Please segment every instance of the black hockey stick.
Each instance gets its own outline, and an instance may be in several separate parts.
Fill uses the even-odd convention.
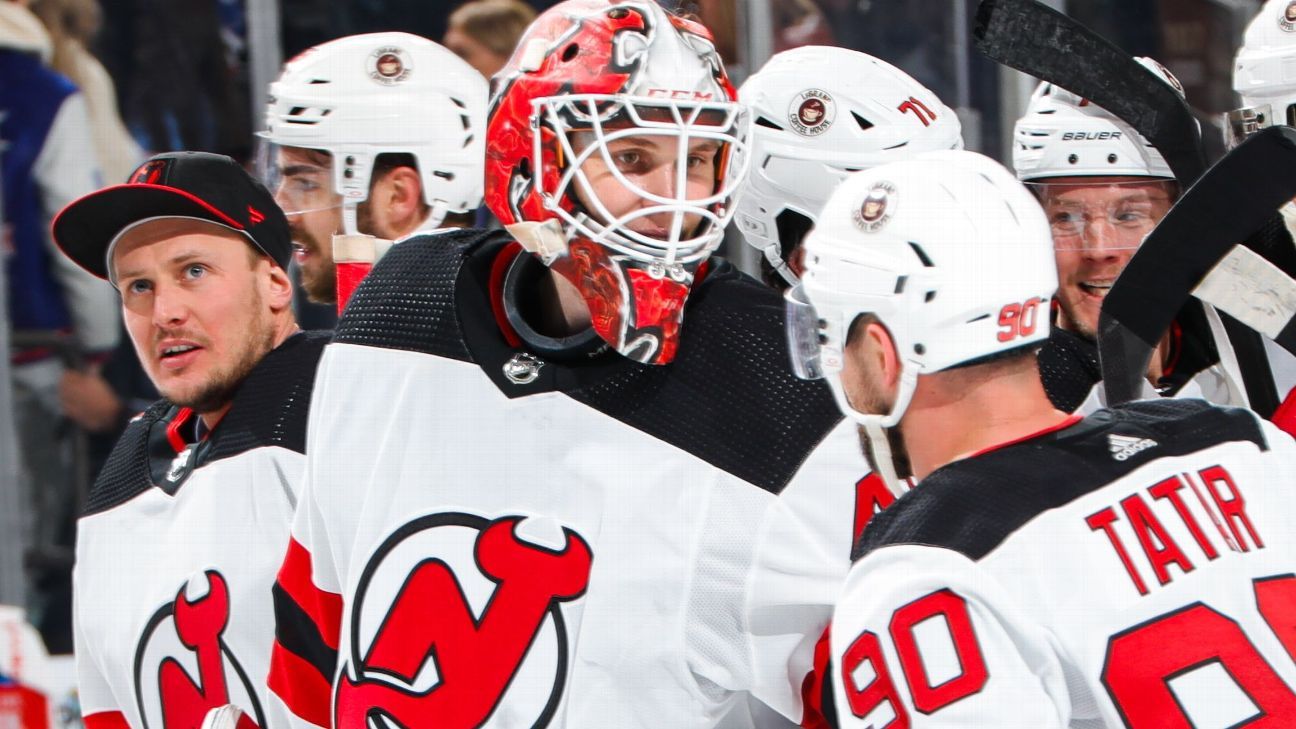
[[[1034,0],[981,0],[977,13],[974,33],[977,49],[993,60],[1063,88],[1114,114],[1138,131],[1164,157],[1182,186],[1187,187],[1207,168],[1201,146],[1199,128],[1187,103],[1178,93],[1132,57],[1084,25]]]
[[[1157,343],[1193,293],[1255,330],[1267,334],[1287,350],[1296,353],[1296,280],[1290,240],[1274,213],[1296,195],[1296,130],[1282,125],[1262,130],[1228,153],[1181,197],[1143,243],[1104,300],[1098,328],[1102,371],[1109,402],[1121,402],[1139,397],[1141,382]]]

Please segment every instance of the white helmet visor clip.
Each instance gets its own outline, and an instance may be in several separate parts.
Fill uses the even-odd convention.
[[[1274,107],[1270,104],[1262,104],[1230,111],[1225,114],[1225,142],[1228,149],[1234,148],[1248,137],[1275,124],[1296,125],[1296,104],[1287,107],[1284,119],[1275,117]]]

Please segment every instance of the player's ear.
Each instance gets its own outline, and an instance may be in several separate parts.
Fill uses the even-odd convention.
[[[867,344],[866,348],[868,355],[872,360],[873,370],[881,376],[881,383],[889,390],[896,388],[900,378],[901,362],[894,341],[889,332],[881,323],[874,321],[867,324],[865,328],[864,337]]]
[[[375,182],[371,198],[376,213],[387,224],[383,227],[398,230],[406,229],[411,221],[420,216],[422,197],[421,180],[417,170],[408,166],[398,166],[388,171]]]
[[[261,278],[267,303],[273,311],[277,312],[291,307],[292,303],[293,289],[291,278],[285,270],[271,261],[267,258],[263,258],[261,265],[265,266],[267,270]]]

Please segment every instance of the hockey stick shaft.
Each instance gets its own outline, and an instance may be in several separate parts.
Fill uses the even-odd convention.
[[[1110,402],[1134,398],[1154,347],[1190,296],[1237,243],[1251,239],[1249,247],[1262,250],[1267,243],[1253,235],[1270,224],[1277,208],[1296,196],[1296,130],[1286,127],[1270,127],[1247,139],[1218,162],[1182,196],[1143,243],[1103,302],[1099,331],[1103,373]],[[1224,294],[1208,294],[1202,298],[1227,312],[1236,308]]]
[[[1187,103],[1177,92],[1131,56],[1084,25],[1034,0],[983,0],[978,8],[974,33],[978,50],[993,60],[1059,86],[1096,104],[1129,124],[1163,155],[1178,180],[1185,186],[1191,184],[1207,167],[1201,147],[1199,128]]]

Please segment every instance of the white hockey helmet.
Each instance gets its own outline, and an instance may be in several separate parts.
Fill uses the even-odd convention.
[[[826,377],[843,412],[868,429],[878,469],[889,468],[890,454],[876,451],[887,443],[881,429],[897,426],[907,409],[919,377],[1044,342],[1049,333],[1049,305],[1058,285],[1050,228],[1036,199],[1003,167],[983,155],[962,151],[933,152],[852,175],[832,194],[806,241],[806,268],[800,284],[786,292],[790,349],[797,374],[807,379]],[[873,314],[890,333],[901,361],[901,376],[895,404],[890,413],[864,413],[850,405],[841,379],[846,343],[852,324],[862,314]],[[881,473],[894,487],[895,474]]]
[[[1017,122],[1014,129],[1013,164],[1019,180],[1030,181],[1059,177],[1126,176],[1174,179],[1173,173],[1163,157],[1147,140],[1123,120],[1069,91],[1045,81],[1035,89],[1025,113]],[[1182,85],[1162,65],[1150,58],[1136,59],[1183,96]]]
[[[1296,125],[1296,0],[1268,0],[1248,26],[1234,62],[1233,88],[1242,98],[1242,108],[1226,114],[1225,133],[1227,145],[1231,148],[1247,136],[1263,128],[1276,124]]]
[[[326,151],[333,157],[332,176],[335,191],[342,196],[346,233],[355,235],[355,206],[368,198],[373,163],[383,153],[407,153],[414,157],[420,171],[424,200],[433,211],[422,229],[437,228],[447,212],[470,212],[482,203],[488,85],[483,77],[457,55],[430,40],[408,33],[386,32],[345,37],[310,48],[287,63],[279,79],[271,84],[264,131],[257,133],[270,143],[262,151],[264,174],[273,191],[277,188],[274,150],[279,145]]]
[[[778,53],[739,88],[739,101],[751,106],[755,118],[752,173],[735,217],[747,242],[763,252],[770,265],[792,284],[796,277],[784,261],[785,250],[779,236],[779,220],[790,213],[805,218],[812,225],[834,188],[850,172],[908,158],[924,151],[962,149],[961,125],[956,115],[936,95],[899,69],[870,55],[842,48],[809,45]]]

